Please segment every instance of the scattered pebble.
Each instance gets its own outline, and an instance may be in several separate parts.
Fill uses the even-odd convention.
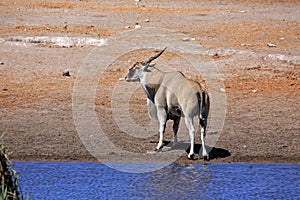
[[[120,68],[115,68],[117,69],[110,69],[110,72],[114,72],[121,71]]]
[[[0,65],[4,65],[4,62],[0,61]]]
[[[219,91],[224,93],[225,92],[227,91],[223,88],[220,88]]]
[[[186,37],[181,39],[184,41],[195,41],[197,39],[195,38],[190,38]]]
[[[127,29],[128,29],[132,28],[129,26],[124,27]]]
[[[147,23],[151,21],[149,19],[145,19],[145,20],[143,21]]]
[[[256,93],[258,91],[255,89],[251,91],[254,93]]]
[[[237,53],[238,53],[238,51],[233,49],[225,49],[221,48],[217,48],[215,49],[210,49],[206,51],[206,54],[210,56],[217,57],[231,56]]]
[[[71,76],[69,71],[64,71],[62,75],[62,76],[66,76],[70,77]]]
[[[276,47],[276,45],[272,43],[267,43],[267,46],[270,47]]]
[[[138,23],[135,24],[135,29],[140,29],[142,26]]]
[[[154,151],[148,151],[145,153],[150,154],[156,154],[158,152]]]
[[[250,46],[248,47],[253,46],[251,44],[247,43],[241,43],[241,46]]]

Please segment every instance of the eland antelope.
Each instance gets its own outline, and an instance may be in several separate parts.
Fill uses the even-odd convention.
[[[155,67],[155,64],[149,64],[154,60],[160,56],[165,51],[166,47],[156,55],[152,57],[145,62],[138,62],[131,67],[128,73],[125,77],[119,79],[129,82],[140,82],[143,89],[147,96],[147,100],[148,110],[150,117],[159,121],[159,141],[156,150],[162,149],[163,143],[163,136],[165,129],[167,120],[173,120],[174,144],[177,142],[177,134],[181,116],[182,116],[189,131],[190,141],[190,151],[188,155],[188,159],[194,159],[195,128],[193,121],[194,117],[198,117],[201,129],[202,153],[202,157],[208,160],[209,156],[206,149],[205,142],[206,129],[210,105],[208,93],[203,85],[195,81],[189,79],[184,76],[184,74],[178,71],[164,72]]]

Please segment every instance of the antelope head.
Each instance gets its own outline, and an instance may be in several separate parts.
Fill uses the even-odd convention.
[[[166,46],[164,49],[154,56],[150,58],[147,61],[143,62],[137,62],[130,68],[128,74],[123,78],[118,79],[121,81],[134,82],[139,82],[141,80],[141,76],[142,78],[144,72],[147,71],[148,67],[152,66],[150,64],[150,63],[161,55],[166,49]]]

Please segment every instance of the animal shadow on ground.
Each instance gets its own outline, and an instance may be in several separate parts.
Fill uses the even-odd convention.
[[[229,157],[231,154],[228,150],[220,148],[206,146],[206,148],[209,153],[209,158],[211,159],[215,159]],[[201,154],[202,156],[201,144],[195,144],[195,149],[194,147],[195,154],[197,154],[198,155],[201,150]],[[185,151],[188,153],[190,149],[190,147]]]
[[[214,159],[223,158],[231,156],[231,154],[228,150],[220,148],[206,146],[208,147],[206,147],[209,154],[210,159]],[[174,146],[172,141],[164,141],[163,152],[166,148],[169,150],[184,150],[188,153],[189,153],[190,147],[190,143],[186,142],[179,142],[175,145]],[[195,146],[194,151],[197,156],[201,150],[201,144],[195,144]]]

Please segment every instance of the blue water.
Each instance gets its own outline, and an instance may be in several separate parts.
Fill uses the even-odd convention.
[[[187,166],[183,166],[176,164],[172,164],[162,169],[149,173],[128,173],[115,170],[101,163],[83,162],[15,162],[14,166],[18,172],[19,176],[19,182],[24,194],[29,194],[30,197],[37,200],[47,199],[51,200],[68,199],[88,199],[88,200],[101,199],[198,199],[300,199],[300,165],[286,164],[206,164],[208,165],[196,164]],[[147,166],[147,163],[138,163],[138,167]],[[130,168],[136,165],[129,164]]]

